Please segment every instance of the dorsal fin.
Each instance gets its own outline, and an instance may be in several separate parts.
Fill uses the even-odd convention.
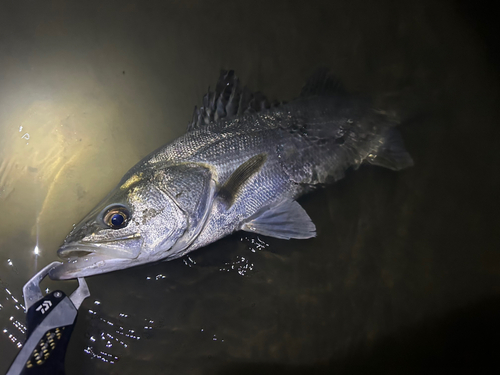
[[[318,68],[310,77],[301,91],[300,97],[305,97],[325,95],[342,94],[346,93],[346,91],[340,81],[340,80],[336,78],[330,74],[328,68]]]
[[[256,113],[280,104],[276,103],[271,104],[261,92],[252,92],[244,86],[243,90],[240,86],[239,80],[235,75],[233,70],[222,70],[214,92],[209,89],[207,94],[203,98],[202,106],[199,108],[195,107],[192,120],[188,126],[188,132],[199,129],[222,118],[228,119],[234,117],[243,115],[247,113]]]

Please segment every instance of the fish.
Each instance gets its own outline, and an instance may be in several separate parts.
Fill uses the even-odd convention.
[[[370,164],[398,171],[414,164],[397,127],[399,120],[393,112],[375,108],[368,98],[347,92],[340,82],[325,69],[319,69],[306,83],[298,97],[288,102],[270,102],[261,92],[254,92],[241,85],[233,70],[222,70],[214,90],[208,90],[200,107],[196,107],[185,134],[148,155],[128,171],[113,190],[72,229],[57,252],[64,262],[50,272],[50,277],[57,280],[91,276],[153,262],[174,260],[240,230],[281,239],[308,239],[316,236],[316,226],[297,200],[300,196],[343,178],[347,169],[357,169],[363,164]]]

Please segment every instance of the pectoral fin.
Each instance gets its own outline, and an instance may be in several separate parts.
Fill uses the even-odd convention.
[[[254,156],[239,166],[222,186],[219,191],[218,196],[226,201],[229,207],[233,204],[242,186],[255,174],[262,168],[267,158],[267,154],[259,154]]]
[[[248,220],[241,228],[243,230],[281,239],[306,239],[316,236],[316,227],[304,209],[295,201],[291,200],[285,200],[277,205],[269,207],[259,211]]]

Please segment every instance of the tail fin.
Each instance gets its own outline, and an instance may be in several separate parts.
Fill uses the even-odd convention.
[[[368,155],[365,161],[371,164],[397,171],[414,165],[413,161],[410,155],[405,149],[400,132],[395,128],[389,128],[383,136],[382,140],[383,142],[378,148]]]

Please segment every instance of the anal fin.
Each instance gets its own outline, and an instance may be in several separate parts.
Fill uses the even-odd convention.
[[[311,238],[316,236],[316,227],[306,212],[296,201],[290,200],[285,200],[277,205],[264,208],[249,218],[247,222],[242,225],[241,229],[246,231],[282,239],[304,239]]]

